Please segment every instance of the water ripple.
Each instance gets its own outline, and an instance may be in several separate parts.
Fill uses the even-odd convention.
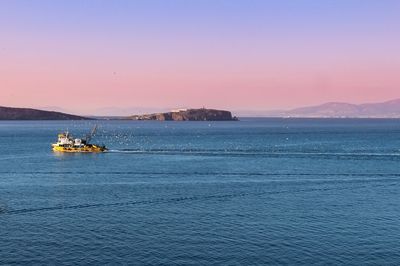
[[[186,201],[208,200],[211,199],[225,199],[239,197],[251,196],[270,195],[286,193],[312,192],[319,191],[340,190],[355,189],[359,189],[369,187],[366,185],[361,186],[344,187],[340,188],[337,187],[333,188],[322,188],[304,189],[292,190],[270,191],[244,192],[228,194],[212,195],[190,196],[186,196],[171,198],[160,198],[148,200],[136,201],[125,201],[109,203],[92,203],[88,204],[68,205],[64,205],[48,207],[32,208],[15,209],[11,209],[3,211],[3,214],[21,214],[48,211],[63,210],[78,209],[93,208],[110,207],[125,206],[136,205],[157,204],[161,204]]]

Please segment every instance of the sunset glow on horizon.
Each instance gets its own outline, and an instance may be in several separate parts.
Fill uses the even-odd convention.
[[[36,107],[55,106],[86,114],[102,107],[207,107],[237,110],[267,110],[289,108],[332,101],[358,103],[384,101],[400,97],[400,15],[400,1],[391,0],[283,1],[220,1],[216,0],[124,1],[13,1],[0,1],[0,106]]]

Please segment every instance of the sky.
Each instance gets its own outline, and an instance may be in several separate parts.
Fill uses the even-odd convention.
[[[203,0],[117,0],[110,1],[67,0],[0,0],[0,105],[20,107],[57,107],[77,113],[95,113],[100,109],[141,107],[152,108],[208,107],[235,110],[262,110],[285,109],[334,101],[358,103],[383,101],[400,97],[400,1],[394,0]]]

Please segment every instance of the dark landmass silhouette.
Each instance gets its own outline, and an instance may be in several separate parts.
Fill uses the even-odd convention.
[[[79,116],[68,114],[60,112],[48,111],[41,110],[28,108],[22,108],[4,107],[0,107],[0,120],[88,120],[92,118],[90,118]]]
[[[202,109],[183,109],[169,112],[139,115],[135,115],[128,117],[128,119],[135,120],[147,120],[170,121],[234,121],[239,120],[235,117],[233,117],[230,111],[210,109],[200,108]]]

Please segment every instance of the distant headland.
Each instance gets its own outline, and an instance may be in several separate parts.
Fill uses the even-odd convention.
[[[199,108],[201,109],[182,109],[174,110],[170,112],[139,115],[134,115],[126,118],[132,120],[146,120],[169,121],[236,121],[239,119],[233,115],[230,111],[211,109]]]
[[[40,110],[28,108],[20,108],[4,107],[0,107],[0,120],[90,120],[91,118],[73,115],[59,112],[47,111]]]
[[[173,110],[170,112],[149,114],[126,116],[128,117],[110,118],[106,119],[141,120],[173,121],[238,121],[237,117],[234,117],[230,111],[200,108],[202,109],[185,109]],[[61,112],[48,111],[26,108],[2,107],[0,105],[0,120],[86,120],[103,119],[99,117],[88,117],[73,115]]]

